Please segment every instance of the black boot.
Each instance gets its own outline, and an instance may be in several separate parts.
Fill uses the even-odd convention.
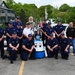
[[[13,61],[11,59],[10,63],[13,64]]]
[[[55,59],[58,59],[58,54],[56,54],[55,57]]]

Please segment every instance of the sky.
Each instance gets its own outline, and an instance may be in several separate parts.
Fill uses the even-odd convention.
[[[49,4],[55,7],[59,7],[63,4],[66,3],[71,6],[75,6],[75,0],[70,0],[72,1],[68,0],[13,0],[18,3],[19,2],[23,3],[22,4],[26,3],[30,4],[34,4],[38,7],[39,7],[43,5],[48,5]]]

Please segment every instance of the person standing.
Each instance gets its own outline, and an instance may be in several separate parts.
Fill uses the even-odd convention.
[[[44,19],[44,23],[42,25],[42,32],[45,32],[46,29],[48,24],[47,25],[47,21],[48,20]],[[42,38],[44,47],[46,44],[46,37],[45,33],[42,33]]]
[[[28,23],[27,21],[26,26],[23,31],[23,35],[24,39],[28,38],[28,34],[32,34],[34,37],[34,33],[32,28],[31,27],[29,21]]]
[[[54,27],[55,35],[55,36],[58,40],[59,43],[61,37],[62,36],[60,36],[63,31],[64,33],[65,28],[61,23],[60,19],[59,21],[58,19],[58,24]]]
[[[73,55],[75,55],[75,28],[73,26],[73,22],[71,22],[70,21],[69,26],[67,29],[66,34],[70,42],[70,43],[73,47]]]
[[[29,22],[32,29],[34,29],[35,25],[34,19],[31,15],[29,18],[29,21],[27,22]]]
[[[13,23],[13,27],[16,28],[17,28],[18,22],[20,23],[22,29],[23,27],[22,22],[20,20],[19,16],[17,16],[16,15],[15,20]]]
[[[9,22],[8,24],[8,28],[7,26],[5,33],[6,31],[6,35],[7,45],[8,47],[8,42],[11,37],[12,39],[12,33],[17,30],[13,27],[13,23],[11,22]]]
[[[0,48],[1,54],[1,58],[4,59],[4,31],[1,27],[0,30]]]
[[[19,39],[20,43],[18,44],[20,44],[19,48],[18,52],[19,50],[19,54],[21,54],[22,47],[22,43],[23,33],[22,35],[23,31],[23,28],[22,30],[21,25],[18,21],[17,30],[17,38]]]
[[[45,31],[45,37],[46,35],[47,39],[50,39],[50,34],[53,34],[54,32],[54,28],[51,27],[51,22],[48,22],[47,28],[46,26],[44,33]]]

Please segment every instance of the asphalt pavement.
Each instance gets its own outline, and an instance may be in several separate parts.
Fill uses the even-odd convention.
[[[46,58],[34,60],[23,61],[25,62],[23,66],[22,63],[22,61],[18,58],[15,62],[14,60],[14,64],[10,64],[10,61],[7,59],[2,60],[0,57],[0,75],[70,75],[75,75],[75,56],[73,56],[70,54],[69,60],[67,60],[61,59],[61,57],[59,54],[59,59],[57,60],[53,58]],[[20,70],[22,71],[20,72],[24,72],[19,74]]]

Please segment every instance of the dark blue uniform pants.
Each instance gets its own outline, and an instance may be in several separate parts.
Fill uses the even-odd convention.
[[[20,55],[22,51],[22,40],[21,38],[19,45],[20,43],[19,48],[19,50],[18,51]]]
[[[16,60],[17,56],[17,51],[10,49],[8,50],[9,54],[9,59],[12,60]]]
[[[21,59],[24,60],[28,60],[29,56],[29,54],[30,54],[30,58],[35,58],[35,49],[34,49],[31,54],[29,52],[25,50],[22,51],[21,55]]]
[[[54,56],[54,54],[57,58],[59,49],[58,47],[54,49],[53,52],[49,50],[48,51],[48,57],[50,57],[50,58]]]
[[[69,49],[67,53],[65,50],[61,50],[61,55],[63,59],[65,59],[69,57]]]
[[[4,57],[4,42],[3,39],[0,43],[0,47],[1,53],[1,58]]]

